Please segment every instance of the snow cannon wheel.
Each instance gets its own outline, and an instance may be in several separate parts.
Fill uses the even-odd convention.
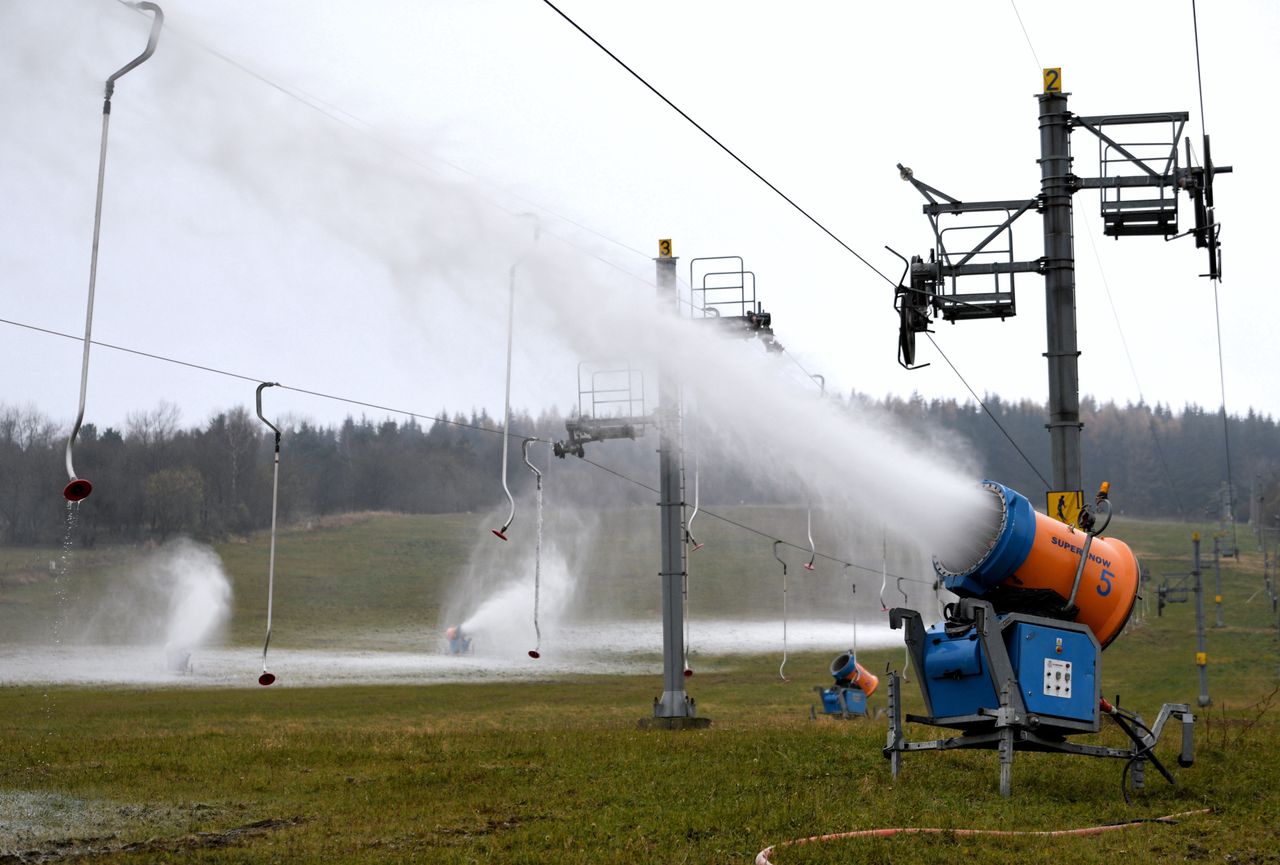
[[[259,676],[258,681],[259,685],[266,687],[272,685],[276,680],[276,676],[272,673],[265,671]]]
[[[536,650],[529,650],[527,654],[530,658],[535,659],[540,659],[540,651]]]
[[[494,529],[496,530],[491,530],[493,535],[504,541],[509,540],[502,530]]]
[[[91,482],[86,479],[78,478],[74,478],[64,487],[63,494],[65,499],[69,502],[80,502],[89,496],[93,488]]]

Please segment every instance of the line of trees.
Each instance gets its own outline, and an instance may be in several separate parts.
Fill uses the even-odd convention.
[[[270,520],[272,439],[260,422],[241,407],[217,413],[201,426],[183,427],[176,407],[162,402],[156,409],[129,415],[123,430],[85,425],[76,446],[76,467],[95,484],[95,493],[80,507],[79,540],[88,546],[99,540],[132,541],[181,533],[215,539],[263,528]],[[500,421],[476,412],[451,416],[452,423],[348,418],[337,427],[285,420],[279,515],[283,521],[354,511],[381,510],[417,513],[477,511],[502,505]],[[1197,520],[1218,515],[1226,472],[1222,414],[1191,405],[1176,413],[1164,406],[1102,404],[1083,399],[1085,473],[1089,483],[1110,479],[1126,513]],[[65,430],[36,409],[0,405],[0,543],[20,545],[55,543],[62,534]],[[887,413],[903,428],[942,431],[929,445],[972,455],[984,474],[1032,494],[1044,488],[1041,480],[979,406],[954,400],[853,397],[851,407]],[[1274,419],[1251,412],[1228,419],[1237,519],[1252,519],[1262,496],[1261,519],[1272,526],[1280,515],[1280,429]],[[586,506],[653,502],[653,491],[620,482],[572,457],[555,467],[557,496]],[[1006,402],[991,395],[986,406],[1046,478],[1044,408],[1032,402]],[[721,465],[702,489],[704,503],[791,502],[797,491],[768,485],[748,469]],[[656,440],[641,446],[603,448],[592,455],[625,474],[650,483],[656,476]],[[564,417],[553,411],[513,416],[512,429],[546,438],[564,438]],[[532,475],[522,466],[519,439],[510,444],[510,487],[517,496],[532,486]],[[547,467],[548,447],[540,442],[533,451],[540,466]]]

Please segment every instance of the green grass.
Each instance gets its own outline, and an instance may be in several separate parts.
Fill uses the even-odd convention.
[[[777,863],[996,861],[1039,863],[1135,861],[1280,862],[1280,698],[1273,697],[1280,666],[1273,616],[1263,594],[1245,602],[1262,584],[1260,561],[1242,536],[1243,558],[1223,568],[1226,627],[1209,631],[1211,706],[1197,722],[1197,762],[1170,787],[1149,769],[1147,789],[1128,807],[1120,797],[1120,761],[1019,754],[1011,800],[998,796],[996,755],[986,752],[907,754],[902,779],[890,782],[881,721],[809,721],[810,686],[824,683],[828,656],[792,655],[785,684],[777,680],[775,656],[721,658],[689,684],[711,729],[676,733],[636,729],[662,685],[658,676],[589,677],[501,684],[255,690],[0,688],[0,838],[10,820],[5,797],[55,795],[90,815],[77,836],[99,838],[58,848],[50,838],[30,846],[47,851],[95,850],[101,862],[346,862],[519,863],[748,862],[767,844],[818,833],[883,826],[1051,830],[1206,808],[1214,811],[1171,826],[1145,825],[1095,837],[966,837],[953,834],[835,842],[780,850]],[[339,616],[358,622],[407,622],[441,602],[440,589],[463,567],[485,519],[462,515],[436,518],[388,516],[286,533],[279,549],[282,572],[307,589],[277,597],[281,611],[295,604],[298,624]],[[1150,718],[1163,701],[1196,702],[1193,605],[1173,604],[1157,619],[1153,597],[1146,623],[1122,635],[1103,657],[1104,690]],[[699,541],[736,548],[696,561],[708,595],[768,582],[767,546],[713,530]],[[591,574],[591,590],[647,608],[647,596],[629,583],[656,584],[642,538],[585,555]],[[255,640],[265,556],[261,537],[219,548],[238,590],[234,639]],[[1161,572],[1187,569],[1189,526],[1118,520],[1114,530]],[[603,515],[596,537],[653,522],[649,510]],[[28,612],[40,605],[38,582],[5,582],[5,597],[26,597]],[[864,663],[877,672],[903,656],[898,650],[865,653]],[[0,559],[4,576],[32,554],[9,550]],[[1178,742],[1172,729],[1159,753],[1172,765]],[[778,511],[768,518],[786,527],[804,512]],[[265,820],[284,821],[238,834],[214,835]],[[421,609],[403,610],[412,593],[420,593]],[[912,725],[913,740],[939,733]],[[1105,726],[1099,741],[1123,743]],[[920,710],[913,683],[907,711]]]

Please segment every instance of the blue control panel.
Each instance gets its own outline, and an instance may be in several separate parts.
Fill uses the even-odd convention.
[[[1085,634],[1044,625],[1018,622],[1005,631],[1006,645],[1013,667],[1017,674],[1027,710],[1035,714],[1081,721],[1094,721],[1097,716],[1097,650],[1092,640]]]

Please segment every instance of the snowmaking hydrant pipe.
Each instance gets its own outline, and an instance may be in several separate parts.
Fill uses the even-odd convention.
[[[150,58],[155,51],[164,17],[161,8],[153,2],[130,4],[138,9],[152,12],[154,16],[147,44],[143,52],[111,75],[105,83],[99,165],[97,183],[84,342],[83,349],[78,411],[66,446],[65,459],[69,480],[62,493],[69,502],[80,502],[92,492],[92,484],[86,479],[78,477],[73,464],[73,447],[83,422],[86,403],[88,371],[91,345],[93,313],[102,210],[111,101],[116,80]]]
[[[810,500],[807,506],[807,533],[811,555],[809,561],[802,566],[807,570],[811,571],[815,570],[816,552],[816,547],[812,532],[812,502]],[[820,389],[820,399],[825,398],[825,376],[818,374],[813,374],[811,377],[814,381],[819,383]]]
[[[271,637],[273,608],[274,565],[277,529],[277,514],[279,467],[280,459],[281,430],[263,416],[262,403],[262,393],[265,388],[279,385],[274,382],[264,382],[258,385],[256,392],[256,412],[260,420],[274,432],[273,479],[268,582],[268,599],[266,633],[263,650],[262,672],[258,680],[260,685],[270,686],[277,678],[267,670],[267,653]]]
[[[789,681],[785,675],[785,668],[788,658],[787,617],[787,565],[778,552],[778,548],[784,542],[780,540],[773,542],[773,556],[782,565],[783,587],[782,595],[783,599],[783,655],[779,670],[779,675],[783,682]]]
[[[524,257],[523,255],[510,266],[509,277],[508,322],[505,373],[503,437],[502,444],[502,483],[504,492],[509,502],[510,509],[507,519],[501,528],[492,530],[493,534],[504,541],[508,540],[506,533],[514,521],[516,506],[508,482],[508,458],[511,410],[510,405],[511,379],[514,327],[514,308],[516,272]],[[535,219],[534,240],[536,244],[540,233],[540,228],[535,214],[522,214]]]
[[[540,569],[543,526],[543,500],[542,473],[531,461],[529,455],[529,446],[538,440],[535,438],[525,438],[522,444],[522,455],[525,463],[535,476],[536,498],[536,533],[533,614],[536,642],[535,649],[529,651],[528,655],[534,659],[540,658],[540,628],[539,621]]]
[[[815,570],[816,552],[816,546],[813,538],[812,529],[812,508],[810,504],[807,509],[807,535],[810,547],[811,556],[808,562],[804,563],[804,568],[809,571]]]
[[[692,512],[687,521],[685,530],[687,542],[692,545],[690,552],[695,552],[705,546],[697,542],[692,533],[692,526],[700,509],[700,461],[698,453],[695,449],[694,458],[694,503]]]
[[[509,514],[501,529],[492,530],[494,535],[503,540],[507,540],[506,532],[513,523],[516,509],[514,499],[508,484],[508,450],[510,423],[510,400],[514,315],[515,282],[516,270],[519,262],[515,262],[510,269],[508,316],[504,402],[504,417],[502,447],[502,485],[510,507]]]

